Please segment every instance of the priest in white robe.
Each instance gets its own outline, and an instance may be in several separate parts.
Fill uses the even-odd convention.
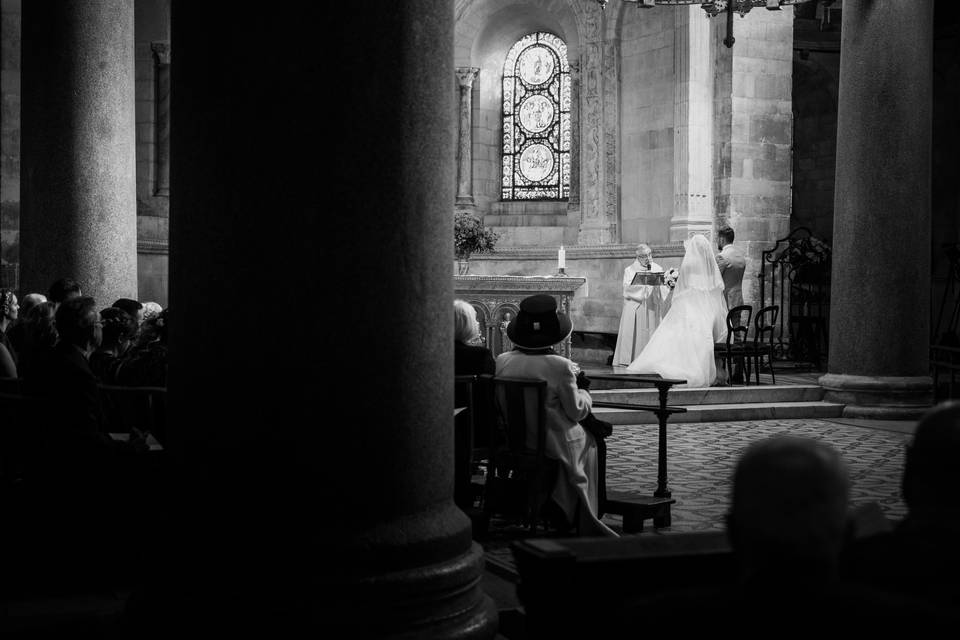
[[[616,345],[612,362],[613,366],[628,366],[638,356],[665,314],[667,307],[666,300],[671,288],[665,285],[632,284],[636,273],[663,273],[665,269],[651,260],[652,252],[647,244],[638,244],[635,252],[636,260],[624,269],[622,288],[624,300]]]

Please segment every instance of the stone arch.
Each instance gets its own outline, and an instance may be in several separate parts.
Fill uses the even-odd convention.
[[[455,35],[455,66],[472,67],[480,70],[473,84],[472,176],[474,198],[480,214],[490,214],[493,207],[500,199],[502,127],[502,72],[507,53],[517,40],[531,32],[542,31],[554,34],[565,41],[568,61],[576,62],[580,55],[581,29],[576,1],[552,2],[548,0],[464,0],[457,4]],[[565,203],[556,202],[557,214],[566,215]],[[501,244],[513,244],[509,229]],[[573,95],[573,108],[577,108],[577,96]],[[571,134],[575,137],[579,134],[574,129]]]

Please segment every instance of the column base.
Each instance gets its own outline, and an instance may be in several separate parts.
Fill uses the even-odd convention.
[[[819,378],[818,382],[824,389],[824,401],[846,404],[842,416],[849,417],[894,420],[918,419],[934,404],[934,399],[932,378],[928,376],[864,376],[829,373]]]
[[[379,637],[472,640],[489,640],[495,636],[499,621],[495,603],[481,588],[484,559],[483,547],[474,542],[465,554],[438,563],[421,567],[381,574],[359,583],[345,585],[353,595],[350,602],[340,602],[338,619],[335,625],[359,634],[371,633]]]

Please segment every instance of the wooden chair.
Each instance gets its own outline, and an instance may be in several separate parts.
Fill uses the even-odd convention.
[[[21,378],[0,378],[0,393],[12,395],[20,395],[22,392]]]
[[[488,518],[493,515],[519,516],[532,533],[536,533],[542,509],[549,499],[559,467],[558,461],[545,457],[546,433],[546,381],[531,379],[495,376],[491,378],[493,402],[497,412],[497,420],[491,426],[494,432],[490,434],[490,461],[484,489],[483,509]]]
[[[17,393],[0,392],[0,476],[2,483],[1,489],[4,493],[17,490],[30,475],[42,444],[42,424],[33,416],[42,416],[45,408],[34,398]]]
[[[773,384],[775,384],[775,374],[773,365],[774,355],[774,333],[779,311],[779,305],[769,305],[760,309],[754,319],[754,335],[751,353],[754,363],[754,368],[757,384],[760,384],[760,370],[763,358],[766,357]]]
[[[455,409],[462,410],[454,416],[454,502],[465,512],[474,507],[474,494],[471,481],[473,456],[472,450],[476,425],[476,375],[456,375],[455,380]]]
[[[140,387],[109,385],[99,384],[102,403],[109,431],[113,433],[131,433],[133,428],[150,433],[163,445],[166,434],[166,387]]]
[[[739,305],[729,310],[726,317],[727,335],[725,342],[715,344],[714,353],[722,359],[728,376],[728,380],[732,381],[734,369],[734,362],[740,362],[744,370],[744,383],[749,384],[750,372],[749,368],[751,352],[753,347],[752,343],[748,342],[748,335],[753,309],[751,305]],[[743,322],[743,314],[746,314],[746,320]]]

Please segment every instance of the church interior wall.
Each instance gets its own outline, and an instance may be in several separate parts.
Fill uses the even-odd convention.
[[[170,44],[170,0],[137,0],[135,7],[135,44],[136,154],[137,228],[138,250],[138,297],[142,300],[151,300],[167,306],[167,280],[169,221],[169,193],[159,193],[158,138],[157,116],[160,108],[156,73],[157,65],[155,47]]]
[[[674,16],[676,10],[672,7],[657,7],[649,10],[629,10],[624,13],[620,43],[621,51],[621,158],[622,162],[621,185],[621,241],[625,243],[661,243],[668,242],[670,221],[674,211],[673,194],[674,150]]]
[[[485,224],[497,228],[501,235],[501,244],[505,246],[525,245],[529,246],[560,245],[576,237],[568,232],[567,201],[530,201],[504,202],[500,200],[502,128],[502,80],[504,59],[515,42],[528,33],[542,31],[552,33],[564,40],[568,49],[568,60],[575,61],[579,56],[579,37],[576,18],[569,4],[536,0],[522,3],[502,0],[485,0],[467,4],[458,15],[455,34],[455,66],[460,67],[475,67],[480,69],[472,89],[472,181],[477,213],[485,217]]]
[[[747,266],[743,281],[744,300],[749,304],[758,297],[758,274],[761,251],[770,247],[770,241],[785,236],[790,230],[791,197],[790,188],[792,129],[792,55],[793,13],[789,11],[752,11],[747,19],[734,19],[735,45],[728,50],[718,41],[714,46],[726,49],[718,54],[718,77],[715,85],[719,104],[714,142],[718,149],[719,166],[715,165],[716,205],[717,224],[727,224],[735,230],[737,241],[747,254]],[[715,21],[715,38],[720,39],[726,27],[719,21]]]
[[[21,0],[1,0],[0,5],[0,90],[2,97],[0,104],[0,256],[3,262],[3,282],[11,282],[15,277],[15,270],[19,260],[20,160],[20,67],[20,36]]]
[[[811,51],[804,56],[795,51],[793,59],[793,110],[794,114],[792,228],[802,226],[809,228],[814,235],[832,245],[837,118],[837,101],[839,86],[839,52]]]
[[[942,244],[960,242],[960,164],[957,160],[960,143],[960,122],[956,116],[960,111],[960,10],[955,3],[937,3],[935,11],[934,70],[933,87],[933,129],[931,203],[933,228],[931,254],[933,285],[931,300],[933,308],[932,331],[937,331],[937,320],[941,320],[940,333],[948,326],[951,310],[951,303],[960,294],[954,282],[952,291],[949,278],[950,264]],[[948,302],[940,312],[946,289]],[[939,340],[941,335],[933,335],[932,340]]]

